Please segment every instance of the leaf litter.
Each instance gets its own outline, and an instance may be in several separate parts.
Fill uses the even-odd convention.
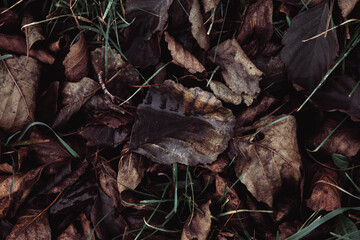
[[[360,50],[357,44],[360,40],[358,1],[284,1],[170,0],[153,1],[139,0],[90,2],[81,0],[57,4],[34,1],[11,6],[5,1],[0,4],[0,160],[1,198],[0,237],[6,239],[223,239],[277,239],[301,236],[328,238],[330,231],[340,237],[357,236],[359,213],[355,210],[337,217],[334,222],[325,222],[329,217],[359,205],[359,91],[358,87]],[[39,127],[47,122],[58,134],[56,139],[51,130]],[[309,95],[311,99],[303,109],[297,110]],[[312,232],[303,232],[315,225]],[[323,217],[315,221],[320,211]]]

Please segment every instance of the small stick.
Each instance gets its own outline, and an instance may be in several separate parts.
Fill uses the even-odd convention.
[[[103,71],[100,71],[98,74],[98,79],[102,89],[105,95],[110,98],[110,99],[114,104],[115,102],[115,96],[114,96],[108,91],[102,78],[102,75]]]

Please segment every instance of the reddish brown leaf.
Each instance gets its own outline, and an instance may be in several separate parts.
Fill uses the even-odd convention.
[[[51,231],[48,219],[47,213],[45,212],[43,213],[33,222],[34,217],[41,213],[41,210],[27,209],[19,218],[11,233],[5,240],[16,240],[20,239],[24,240],[43,239],[51,239]],[[32,223],[28,225],[31,221]]]
[[[7,11],[1,14],[0,15],[0,32],[10,34],[15,32],[19,30],[20,26],[20,22],[18,14],[11,10],[7,9]],[[7,8],[0,8],[0,12],[2,12]]]
[[[292,19],[290,27],[284,36],[282,42],[285,45],[281,52],[281,57],[285,64],[288,72],[288,78],[294,82],[294,86],[299,90],[304,89],[307,91],[312,91],[319,83],[324,75],[333,64],[338,52],[339,48],[336,32],[335,30],[328,32],[326,38],[323,36],[304,42],[303,41],[325,31],[328,17],[329,15],[329,7],[327,3],[325,3],[305,11],[297,15],[296,17]]]
[[[273,33],[273,26],[272,22],[273,14],[273,0],[259,0],[250,6],[246,13],[245,19],[242,25],[239,33],[237,36],[237,40],[240,44],[244,44],[247,41],[254,41],[257,49],[261,48],[266,43],[269,41]],[[257,51],[256,51],[251,55],[255,55]]]
[[[62,35],[64,36],[60,36],[58,40],[54,42],[50,43],[49,48],[50,51],[54,53],[59,53],[63,54],[68,52],[70,49],[70,44],[71,40],[69,36],[67,35]]]
[[[191,240],[195,239],[202,240],[206,240],[209,233],[210,233],[211,227],[211,213],[209,207],[211,203],[211,199],[207,203],[203,204],[200,208],[203,213],[198,212],[200,211],[195,211],[194,216],[189,216],[186,222],[185,223],[182,233],[181,240]]]
[[[203,65],[188,51],[184,49],[182,45],[176,42],[174,38],[169,34],[166,32],[164,33],[165,37],[165,40],[168,44],[168,48],[170,51],[171,55],[173,59],[172,62],[175,64],[185,68],[186,69],[191,73],[195,74],[196,72],[201,73],[205,71],[205,69]]]
[[[216,51],[216,56],[215,63],[219,64],[222,69],[221,73],[228,87],[237,95],[242,97],[244,102],[247,106],[251,105],[253,101],[257,96],[260,91],[259,84],[260,79],[262,75],[262,72],[256,68],[256,66],[251,62],[235,39],[228,39],[212,49],[209,57],[213,60]]]
[[[0,176],[0,217],[2,218],[6,216],[13,217],[18,209],[23,203],[32,190],[33,187],[38,180],[41,172],[43,168],[38,168],[24,173],[16,173],[14,179],[11,175],[9,176]],[[14,183],[11,194],[9,199],[10,186],[13,179]]]
[[[235,169],[236,175],[249,191],[258,201],[266,203],[268,206],[273,207],[274,199],[280,192],[284,186],[298,192],[300,188],[301,172],[300,172],[302,164],[298,148],[296,133],[296,121],[294,117],[290,115],[281,121],[268,126],[267,125],[284,116],[275,117],[269,116],[262,118],[246,129],[246,131],[255,132],[266,126],[257,136],[262,138],[249,143],[250,135],[245,136],[234,139],[231,143],[231,150],[236,152],[230,152],[230,158],[236,157],[235,161],[236,165]]]
[[[84,35],[80,34],[76,42],[70,47],[70,51],[66,56],[63,62],[63,63],[65,70],[65,75],[68,81],[74,82],[78,82],[79,81],[83,78],[87,76],[89,70],[88,63],[88,50]]]
[[[230,188],[231,184],[217,174],[215,176],[215,181],[216,191],[214,195],[217,198],[227,202],[226,205],[226,211],[230,211],[238,209],[240,207],[241,209],[241,202],[234,188]]]
[[[213,172],[218,173],[223,172],[226,167],[227,167],[230,162],[230,160],[228,158],[225,154],[221,154],[216,161],[211,164],[207,165],[201,165],[201,167],[208,169]]]
[[[332,211],[341,207],[341,195],[339,190],[333,186],[326,183],[329,183],[334,185],[338,185],[338,175],[336,171],[326,168],[320,168],[313,177],[312,181],[313,183],[312,188],[312,192],[310,198],[306,200],[306,205],[314,211],[323,210],[328,211]]]
[[[217,159],[217,156],[225,150],[232,135],[234,120],[232,112],[228,109],[223,107],[220,101],[215,98],[211,93],[203,91],[199,88],[186,89],[181,85],[167,79],[163,85],[157,88],[151,88],[148,92],[142,104],[138,106],[137,115],[137,119],[133,127],[130,142],[130,149],[147,157],[156,162],[170,164],[176,162],[191,165],[211,163]]]
[[[26,58],[26,56],[19,57],[14,57],[6,59],[0,62],[0,95],[2,100],[0,103],[0,127],[6,131],[11,132],[15,132],[23,128],[34,120],[34,115],[36,104],[36,95],[41,73],[41,66],[39,62],[32,58]]]
[[[57,240],[68,240],[81,239],[81,235],[74,226],[75,225],[71,224],[59,235],[61,236],[58,236]]]
[[[6,52],[14,52],[22,55],[26,55],[27,53],[26,40],[22,36],[16,35],[9,35],[1,34],[0,32],[0,50],[2,50]],[[53,64],[55,60],[55,58],[47,52],[41,49],[31,49],[29,53],[29,56],[33,57],[40,61],[41,62],[48,64]]]

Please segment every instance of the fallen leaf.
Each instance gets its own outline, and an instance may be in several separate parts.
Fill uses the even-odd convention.
[[[120,194],[121,193],[128,188],[135,189],[139,185],[141,181],[144,176],[145,169],[144,158],[140,155],[136,153],[129,152],[129,148],[126,144],[122,151],[120,160],[118,165],[117,182],[118,182],[117,186]]]
[[[318,85],[322,78],[333,64],[338,53],[339,47],[335,29],[329,32],[328,31],[326,38],[323,36],[304,42],[303,41],[323,32],[326,30],[326,26],[329,13],[329,7],[326,2],[301,13],[292,19],[290,28],[288,30],[285,34],[282,41],[284,47],[281,52],[281,57],[285,64],[288,73],[288,77],[294,84],[297,90],[305,89],[307,91],[311,91]]]
[[[343,18],[345,18],[352,12],[356,5],[359,0],[338,0],[338,5],[341,11],[341,14]]]
[[[75,224],[70,224],[57,238],[57,240],[68,240],[81,239],[81,235],[77,230],[74,225]]]
[[[90,147],[93,146],[116,147],[124,141],[130,132],[130,128],[127,124],[132,118],[131,116],[123,114],[119,114],[111,112],[107,112],[94,117],[91,121],[84,126],[78,133],[81,136],[87,141],[86,145]]]
[[[321,152],[329,156],[336,153],[341,154],[348,157],[353,157],[359,152],[360,148],[359,136],[360,132],[358,125],[352,123],[348,121],[343,123],[327,140],[320,149]],[[316,149],[321,143],[335,128],[335,127],[341,122],[333,119],[326,119],[321,125],[317,127],[315,132],[313,134],[307,141],[309,149]]]
[[[206,32],[207,32],[203,22],[203,18],[201,13],[199,0],[192,0],[192,6],[189,15],[189,20],[191,24],[191,31],[193,36],[196,40],[200,47],[205,50],[208,50],[210,46],[210,42],[209,37]]]
[[[126,228],[127,224],[122,216],[118,213],[116,209],[113,209],[113,202],[110,197],[109,197],[99,188],[99,192],[92,208],[91,213],[91,220],[94,226],[96,225],[95,231],[98,238],[103,240],[112,239],[124,233],[124,229]],[[107,217],[103,219],[103,217],[111,211],[112,211]]]
[[[273,15],[273,0],[259,0],[254,3],[250,6],[246,12],[245,19],[237,36],[237,40],[241,45],[245,43],[250,40],[250,41],[255,42],[256,48],[257,49],[253,55],[255,55],[258,49],[263,48],[268,41],[269,41],[272,36],[273,32],[273,25],[272,21]]]
[[[28,225],[35,217],[37,215],[42,212],[40,211],[42,210],[28,209],[22,213],[12,231],[7,237],[6,240],[15,240],[20,239],[24,240],[43,239],[51,239],[51,231],[49,223],[48,216],[47,212],[42,213],[35,221]]]
[[[220,1],[221,0],[202,0],[202,4],[204,8],[204,12],[206,13],[210,11],[214,8],[215,9],[218,5]]]
[[[234,120],[234,116],[230,110],[222,106],[221,102],[210,93],[197,88],[186,89],[181,85],[167,79],[160,87],[154,88],[150,88],[142,104],[138,105],[136,121],[133,127],[130,142],[130,150],[136,152],[145,156],[156,162],[170,164],[176,162],[188,165],[207,164],[214,162],[217,158],[227,147],[228,142],[232,135]]]
[[[216,198],[221,199],[225,202],[226,202],[226,211],[230,211],[238,209],[241,203],[241,202],[234,188],[230,188],[231,184],[217,174],[215,176],[215,181],[216,191],[214,195]]]
[[[349,76],[345,75],[340,76],[335,76],[329,77],[323,87],[316,92],[312,98],[312,102],[314,103],[322,109],[326,111],[338,111],[343,112],[349,115],[352,120],[358,122],[360,121],[360,89],[356,87],[358,82],[353,78]],[[355,87],[356,89],[349,98],[349,95]]]
[[[102,190],[107,196],[111,198],[115,207],[119,207],[117,206],[120,205],[121,200],[120,198],[120,194],[118,190],[118,185],[116,181],[115,182],[116,177],[116,173],[111,167],[109,163],[104,159],[100,157],[102,166],[100,169],[99,178],[100,185]]]
[[[84,35],[81,33],[78,37],[77,41],[70,47],[70,51],[69,52],[66,56],[63,62],[63,63],[65,70],[65,75],[68,81],[75,82],[77,82],[87,76],[89,70],[88,61],[88,50]]]
[[[85,77],[78,82],[65,82],[64,87],[62,91],[62,107],[58,113],[54,122],[52,126],[55,128],[59,127],[67,123],[72,115],[78,112],[85,102],[94,95],[99,88],[99,84],[92,79]]]
[[[217,51],[215,63],[220,65],[222,69],[221,73],[228,87],[236,94],[242,97],[244,102],[249,107],[260,91],[259,84],[262,74],[262,72],[256,68],[256,66],[251,62],[235,39],[229,39],[221,43],[220,43],[218,47],[214,47],[210,52],[210,58],[213,60],[216,51]]]
[[[42,168],[36,168],[38,169],[31,170],[26,173],[16,173],[13,179],[12,175],[8,176],[4,175],[0,177],[0,217],[3,218],[6,216],[11,217],[15,216],[16,212],[23,203],[32,190],[33,187],[38,180],[39,177],[42,170]],[[14,184],[12,188],[10,197],[9,199],[10,187],[12,181],[14,181]]]
[[[312,179],[312,190],[310,198],[306,200],[306,205],[314,211],[323,210],[328,211],[332,211],[341,207],[341,196],[340,191],[336,188],[326,183],[329,183],[334,185],[338,185],[338,174],[336,171],[326,168],[319,168],[315,173]]]
[[[28,26],[23,29],[22,29],[25,34],[26,38],[27,49],[28,51],[33,47],[35,43],[42,41],[44,41],[46,39],[44,35],[40,24],[36,24],[34,25]],[[30,24],[36,21],[34,17],[30,11],[25,11],[25,14],[24,12],[21,25],[22,27],[25,25]]]
[[[251,135],[236,138],[231,141],[229,156],[231,159],[236,156],[235,163],[235,169],[236,175],[245,186],[251,194],[255,197],[257,201],[266,203],[269,207],[273,207],[274,199],[280,192],[282,188],[286,187],[291,189],[295,189],[295,192],[300,189],[301,171],[302,163],[298,148],[296,132],[296,121],[294,117],[290,115],[286,118],[276,123],[268,125],[285,116],[280,116],[276,117],[269,115],[257,121],[251,126],[247,128],[245,132],[255,132],[266,126],[258,135],[261,139],[250,142],[248,140]]]
[[[0,32],[3,33],[12,34],[16,32],[20,27],[20,22],[18,14],[11,10],[7,9],[7,11],[1,14],[0,15]],[[0,8],[0,12],[2,12],[7,8]]]
[[[126,20],[129,22],[134,21],[131,25],[124,30],[124,35],[126,40],[124,46],[125,50],[124,52],[126,56],[132,64],[141,68],[145,68],[149,66],[155,65],[159,62],[161,51],[159,44],[160,36],[159,32],[162,32],[168,19],[168,10],[174,0],[161,0],[157,1],[139,0],[131,0],[126,3]]]
[[[17,53],[23,55],[27,55],[27,47],[25,38],[21,36],[17,35],[11,35],[1,34],[0,32],[0,50],[2,50],[6,52],[12,52]],[[55,60],[55,58],[50,54],[44,50],[42,49],[31,49],[29,53],[29,56],[33,57],[40,61],[41,62],[48,64],[53,64]]]
[[[204,168],[208,169],[213,172],[218,173],[223,172],[230,162],[230,161],[226,155],[224,154],[220,154],[216,161],[211,164],[207,165],[201,165],[202,168]]]
[[[241,96],[236,94],[229,88],[224,84],[218,81],[212,80],[209,85],[210,88],[215,96],[219,99],[225,102],[231,103],[235,105],[237,105],[241,104],[243,99],[242,98]]]
[[[168,48],[170,51],[171,55],[173,59],[172,62],[177,65],[183,67],[193,74],[198,73],[196,72],[201,73],[205,71],[205,69],[203,65],[188,51],[181,46],[181,44],[177,43],[175,40],[169,33],[165,32],[164,34],[165,38],[165,40],[168,44]]]
[[[209,207],[211,203],[210,199],[208,202],[200,206],[202,213],[199,211],[195,211],[193,218],[189,216],[184,226],[181,237],[181,240],[195,240],[193,239],[202,240],[206,240],[209,233],[210,233],[211,227],[211,213]]]
[[[70,45],[71,41],[70,37],[67,35],[62,35],[64,36],[60,36],[57,41],[50,43],[48,48],[49,48],[50,51],[54,53],[58,53],[63,54],[67,53],[70,49]]]
[[[26,58],[26,56],[21,56],[19,57],[13,57],[1,61],[0,66],[0,95],[2,99],[0,103],[0,127],[6,131],[13,132],[20,130],[29,124],[34,121],[34,115],[36,104],[36,94],[39,83],[41,72],[41,66],[38,61],[32,58]]]

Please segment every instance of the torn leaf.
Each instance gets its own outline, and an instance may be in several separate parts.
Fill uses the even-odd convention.
[[[210,93],[197,88],[187,89],[181,85],[167,79],[160,87],[150,89],[142,104],[138,105],[136,121],[133,127],[130,142],[130,150],[141,154],[156,162],[170,164],[177,162],[188,165],[207,164],[214,162],[219,154],[226,149],[233,132],[234,121],[234,116],[230,110],[222,106],[221,102]]]
[[[235,39],[229,39],[219,44],[220,45],[211,49],[209,58],[210,57],[212,61],[216,52],[215,63],[220,65],[222,69],[221,73],[228,87],[236,94],[242,97],[244,102],[249,107],[260,91],[259,82],[263,73],[259,70],[255,66],[246,55],[238,43]]]

